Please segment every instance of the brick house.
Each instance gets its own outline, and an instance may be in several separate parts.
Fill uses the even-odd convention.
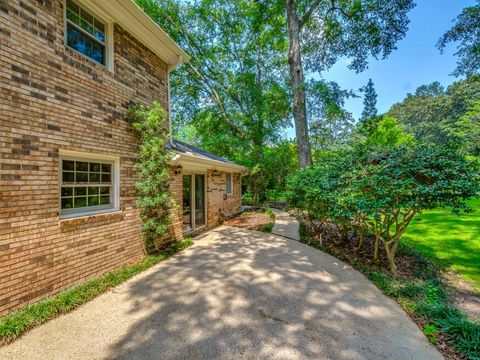
[[[145,255],[140,233],[141,225],[135,205],[135,160],[137,145],[135,133],[125,120],[126,110],[132,99],[150,103],[156,99],[165,109],[169,109],[169,72],[181,63],[188,61],[188,55],[131,0],[0,0],[0,316],[127,263],[138,261]],[[175,156],[170,165],[171,185],[178,207],[175,211],[169,234],[170,239],[182,239],[185,234],[217,226],[222,220],[222,215],[240,207],[241,176],[245,168],[183,143],[169,139]]]

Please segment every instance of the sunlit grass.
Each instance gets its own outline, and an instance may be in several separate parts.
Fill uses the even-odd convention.
[[[403,241],[425,255],[438,265],[457,272],[460,276],[480,291],[480,199],[469,200],[469,205],[476,210],[474,213],[459,216],[451,213],[450,209],[438,209],[429,211],[417,216],[408,228],[407,232],[404,236]]]

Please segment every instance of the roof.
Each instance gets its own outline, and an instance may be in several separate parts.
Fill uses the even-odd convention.
[[[107,1],[89,0],[76,0],[76,2],[97,14],[107,21],[117,23],[145,45],[165,62],[170,70],[181,64],[189,61],[189,55],[162,29],[132,0],[111,0]]]
[[[199,166],[207,166],[210,168],[222,170],[235,170],[241,172],[247,172],[247,168],[227,159],[216,155],[186,143],[173,139],[169,147],[177,153],[177,155],[172,162],[175,163],[189,162],[194,163]]]

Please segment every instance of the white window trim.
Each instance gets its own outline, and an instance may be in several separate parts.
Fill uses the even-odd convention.
[[[100,214],[116,212],[120,211],[120,164],[119,157],[117,156],[106,155],[81,152],[66,150],[59,150],[58,173],[58,199],[59,203],[58,206],[60,217],[60,219],[68,219],[89,216]],[[85,210],[73,213],[62,214],[61,203],[62,173],[62,160],[90,161],[91,162],[95,161],[112,163],[112,169],[112,206],[108,208],[104,209]]]
[[[82,57],[99,66],[104,68],[113,73],[114,71],[114,48],[113,41],[114,43],[113,34],[114,32],[113,21],[109,20],[108,19],[105,14],[99,14],[99,12],[91,7],[87,5],[81,0],[73,0],[77,5],[83,8],[88,11],[93,15],[105,24],[105,65],[99,63],[95,61],[74,49],[68,46],[67,41],[67,0],[63,0],[64,33],[64,46]]]
[[[233,193],[233,173],[231,172],[227,172],[226,175],[226,185],[225,194],[228,195],[232,195]],[[227,186],[227,178],[228,180],[227,174],[230,174],[230,192],[227,191],[228,187]]]

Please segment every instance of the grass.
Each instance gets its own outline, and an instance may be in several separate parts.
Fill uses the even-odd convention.
[[[459,216],[451,213],[450,209],[437,209],[426,212],[417,216],[412,222],[402,240],[406,244],[412,247],[430,259],[439,266],[453,271],[457,273],[466,281],[473,285],[476,290],[480,292],[480,199],[475,199],[468,202],[471,207],[476,210],[474,213]]]
[[[76,286],[28,307],[16,311],[9,315],[0,318],[0,345],[8,343],[16,339],[30,329],[46,322],[62,314],[68,313],[103,293],[129,279],[135,275],[166,259],[192,245],[192,239],[185,239],[184,241],[173,244],[161,251],[153,255],[149,255],[141,262],[135,264],[122,267],[107,274],[97,279],[89,281],[84,284]]]
[[[480,360],[480,323],[471,321],[460,311],[450,304],[448,294],[439,277],[436,266],[425,257],[408,246],[400,246],[399,253],[407,254],[414,259],[415,270],[412,274],[403,276],[394,276],[386,270],[371,267],[357,260],[348,261],[353,258],[347,256],[335,248],[320,245],[318,242],[314,242],[306,236],[305,225],[301,223],[301,241],[313,247],[326,252],[344,261],[348,262],[368,278],[386,295],[396,300],[400,305],[419,325],[430,342],[435,345],[444,345],[439,348],[450,358],[458,358],[458,354],[465,359]]]

